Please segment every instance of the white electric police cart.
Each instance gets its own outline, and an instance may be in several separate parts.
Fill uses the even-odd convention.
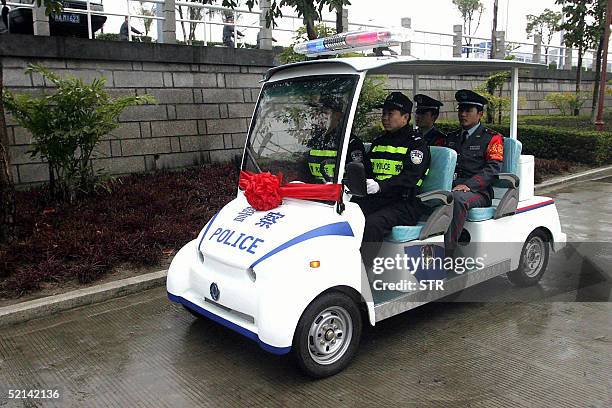
[[[267,72],[249,130],[241,168],[253,172],[282,172],[290,183],[309,182],[310,171],[307,156],[314,150],[328,159],[319,164],[328,182],[343,184],[342,202],[285,198],[281,206],[269,211],[254,211],[241,191],[204,226],[198,237],[184,246],[175,256],[167,274],[167,297],[196,315],[207,317],[257,342],[264,349],[275,354],[293,353],[303,371],[316,378],[335,374],[346,367],[357,351],[364,321],[372,324],[503,274],[516,285],[536,285],[546,268],[550,251],[558,251],[566,244],[553,199],[534,195],[534,157],[521,154],[521,144],[517,139],[518,71],[541,66],[515,61],[464,59],[421,60],[411,57],[384,56],[316,60],[274,67]],[[383,244],[379,257],[389,259],[407,256],[425,261],[413,268],[391,263],[380,275],[365,272],[359,250],[365,222],[359,206],[350,201],[352,195],[363,195],[365,186],[363,167],[347,161],[349,139],[365,75],[390,75],[399,82],[412,80],[412,94],[418,93],[419,76],[478,74],[511,70],[511,132],[504,140],[504,166],[495,187],[494,206],[470,210],[463,239],[453,257],[479,259],[474,265],[456,264],[450,270],[434,261],[444,258],[444,236],[452,216],[452,183],[457,154],[449,148],[431,147],[432,162],[418,198],[431,210],[417,226],[396,226]],[[298,50],[311,56],[397,43],[392,31],[348,33],[299,45]],[[316,101],[322,94],[333,95],[344,104],[341,140],[335,151],[317,149],[308,143],[312,134],[327,118],[317,107]]]

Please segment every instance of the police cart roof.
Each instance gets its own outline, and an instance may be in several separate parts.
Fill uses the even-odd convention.
[[[267,71],[264,80],[268,80],[276,73],[297,68],[304,69],[310,67],[324,68],[325,65],[332,66],[342,65],[353,69],[356,73],[367,71],[372,74],[437,75],[441,76],[454,75],[484,74],[493,72],[506,71],[516,68],[523,69],[546,68],[546,65],[510,60],[453,58],[445,59],[421,59],[406,56],[402,57],[391,56],[387,57],[370,57],[336,58],[306,61],[274,67]]]

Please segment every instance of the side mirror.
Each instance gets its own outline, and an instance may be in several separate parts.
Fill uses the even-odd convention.
[[[362,197],[367,195],[366,178],[365,169],[363,163],[351,162],[345,165],[345,177],[343,180],[343,184],[348,188],[350,193],[355,196]]]

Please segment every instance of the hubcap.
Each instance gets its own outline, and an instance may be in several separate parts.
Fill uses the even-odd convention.
[[[352,320],[349,313],[343,308],[338,306],[334,306],[326,309],[319,313],[312,323],[308,333],[309,351],[310,355],[315,362],[322,365],[327,365],[332,364],[339,360],[345,353],[351,341],[353,330]]]
[[[538,275],[542,269],[545,251],[545,247],[546,243],[539,237],[536,236],[529,240],[526,246],[523,258],[523,268],[526,276],[530,277],[534,277]]]

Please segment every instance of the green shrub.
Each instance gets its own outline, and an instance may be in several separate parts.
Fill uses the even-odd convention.
[[[529,154],[542,159],[558,159],[592,165],[600,165],[610,163],[612,159],[612,132],[581,131],[551,126],[518,124],[518,139],[523,143],[523,154]],[[439,121],[435,125],[443,132],[448,133],[458,129],[457,122]],[[505,136],[509,136],[510,129],[508,124],[485,125]]]
[[[90,193],[96,186],[98,179],[91,164],[91,158],[102,137],[118,127],[118,117],[127,106],[156,102],[151,96],[129,96],[112,99],[104,88],[105,78],[95,78],[90,85],[80,79],[72,77],[62,78],[41,65],[29,65],[26,74],[36,72],[58,88],[53,94],[40,97],[33,97],[27,94],[15,94],[5,89],[2,98],[7,111],[11,113],[19,125],[29,130],[33,136],[32,148],[29,152],[33,156],[38,155],[48,163],[51,195],[57,198],[72,201],[79,192]]]
[[[556,109],[559,109],[562,115],[572,115],[575,109],[581,109],[587,99],[586,96],[581,93],[577,94],[572,92],[557,92],[555,93],[550,93],[545,96],[545,100],[552,104]]]

